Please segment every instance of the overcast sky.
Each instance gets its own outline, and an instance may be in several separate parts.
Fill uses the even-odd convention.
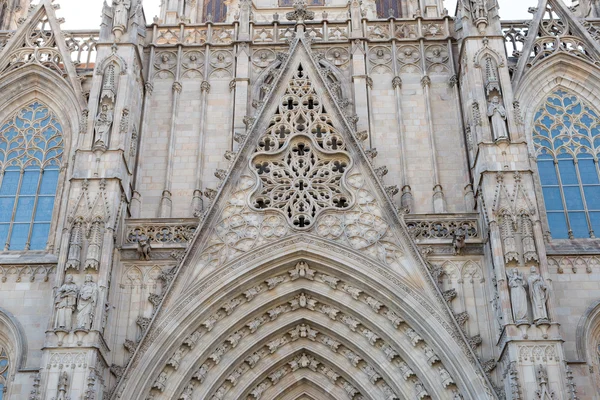
[[[66,22],[62,25],[63,29],[95,29],[99,28],[100,18],[102,6],[104,0],[57,0],[56,3],[60,4],[61,8],[57,13],[60,17],[65,17]],[[499,0],[502,19],[522,19],[529,18],[531,15],[527,13],[527,8],[537,4],[537,0]],[[160,0],[144,0],[144,8],[146,17],[148,21],[152,21],[153,17],[158,14]],[[455,10],[456,0],[445,0],[446,7],[452,15]]]

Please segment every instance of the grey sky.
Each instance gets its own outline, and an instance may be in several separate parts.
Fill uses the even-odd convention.
[[[97,29],[99,26],[100,17],[103,0],[58,0],[57,2],[62,8],[56,13],[67,20],[62,29]],[[527,12],[527,8],[537,4],[537,0],[499,0],[501,9],[501,15],[502,19],[523,19],[531,17]],[[158,14],[160,0],[144,0],[144,8],[146,17],[150,22],[153,17]],[[456,0],[445,0],[446,7],[452,15],[455,9]]]

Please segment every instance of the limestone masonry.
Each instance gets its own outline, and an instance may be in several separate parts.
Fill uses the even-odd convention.
[[[100,28],[87,31],[63,31],[52,0],[0,0],[0,400],[396,400],[445,399],[600,400],[600,238],[600,34],[600,1],[539,0],[528,21],[501,21],[503,0],[459,0],[456,10],[446,10],[441,0],[163,0],[158,17],[144,16],[141,0],[114,0],[103,5]]]

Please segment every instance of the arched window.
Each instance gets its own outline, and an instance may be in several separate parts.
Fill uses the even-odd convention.
[[[534,118],[533,133],[533,140],[536,152],[538,168],[551,236],[555,238],[583,238],[594,237],[594,232],[600,232],[600,184],[598,162],[598,155],[600,151],[600,120],[597,113],[576,95],[562,90],[557,90],[548,96],[545,102],[537,111]]]
[[[44,105],[36,101],[20,110],[0,126],[0,245],[6,250],[42,250],[46,248],[50,227],[63,151],[62,128],[55,115]]]
[[[0,400],[2,400],[7,390],[7,386],[9,367],[9,359],[6,350],[0,346]]]
[[[377,18],[387,18],[391,16],[396,17],[401,17],[400,0],[377,0],[376,2]]]
[[[207,0],[204,5],[203,20],[206,22],[221,22],[225,21],[227,14],[227,9],[226,2],[222,0]]]

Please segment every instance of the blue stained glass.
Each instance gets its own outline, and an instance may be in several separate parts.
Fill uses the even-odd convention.
[[[35,102],[24,108],[8,121],[0,125],[0,161],[5,160],[3,175],[0,180],[0,247],[10,238],[10,250],[24,250],[28,241],[31,249],[40,250],[46,248],[58,181],[59,171],[62,165],[63,147],[62,129],[54,114],[43,103]],[[16,202],[17,208],[13,218],[13,207]],[[33,219],[36,223],[30,230]]]
[[[26,170],[23,175],[23,179],[21,185],[20,191],[20,195],[34,195],[37,191],[38,184],[39,178],[39,170]]]
[[[48,168],[43,171],[41,186],[40,189],[40,194],[44,195],[49,194],[53,194],[55,193],[58,180],[59,171],[56,169],[52,169]]]
[[[563,188],[565,199],[566,205],[568,210],[584,210],[583,203],[581,196],[580,187],[578,186],[565,186]]]
[[[50,224],[48,223],[42,224],[36,222],[33,226],[31,238],[31,243],[30,250],[42,250],[46,248],[48,236],[50,228]]]
[[[533,132],[533,143],[538,154],[538,170],[551,233],[553,238],[567,238],[567,225],[571,229],[574,237],[589,237],[589,231],[600,223],[600,177],[594,159],[598,157],[598,148],[600,148],[600,122],[597,112],[576,95],[559,89],[547,97],[545,104],[540,107],[535,114]],[[558,160],[560,184],[557,179],[553,160]],[[563,198],[568,212],[566,216],[560,212],[563,208],[562,200]],[[547,139],[549,131],[552,138],[552,144]],[[577,158],[577,164],[572,160],[575,154]],[[582,197],[582,191],[585,197],[585,206]]]
[[[584,186],[584,192],[587,205],[589,210],[600,210],[600,186]]]
[[[3,400],[4,390],[4,384],[0,383],[0,400]]]
[[[556,175],[556,171],[554,165],[554,161],[550,160],[538,160],[538,169],[542,185],[558,185],[558,180]]]
[[[0,249],[3,249],[7,240],[9,230],[10,226],[9,224],[0,224]]]
[[[572,159],[559,159],[559,171],[561,179],[563,185],[568,184],[578,184],[577,176],[576,174],[575,165]]]
[[[16,194],[20,177],[20,171],[5,171],[4,175],[2,178],[2,185],[0,188],[0,196],[7,195],[12,195]]]
[[[14,223],[12,230],[10,244],[10,250],[20,250],[24,249],[28,239],[29,233],[30,223]]]
[[[20,196],[18,200],[17,207],[14,220],[16,222],[27,222],[31,220],[35,200],[35,196]]]
[[[568,212],[570,224],[574,237],[589,237],[589,228],[587,222],[586,217],[584,212]]]
[[[563,206],[559,187],[544,187],[543,190],[546,208],[549,211],[563,210]]]
[[[549,221],[550,230],[552,238],[559,239],[567,239],[569,236],[564,213],[560,212],[561,213],[553,212],[548,212],[547,216]]]
[[[39,196],[36,208],[36,212],[34,220],[36,222],[50,221],[50,219],[54,205],[54,196]]]
[[[600,212],[590,212],[590,218],[593,230],[594,230],[596,236],[600,234]]]
[[[15,198],[13,197],[0,197],[0,223],[3,222],[10,222],[12,218],[14,202]]]

